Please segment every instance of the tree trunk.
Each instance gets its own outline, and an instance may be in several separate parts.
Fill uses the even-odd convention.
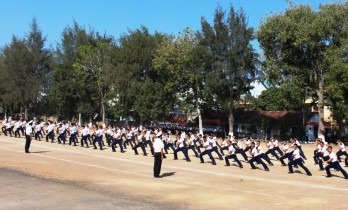
[[[102,121],[104,125],[106,121],[105,116],[105,106],[103,100],[102,101],[101,107]]]
[[[199,134],[202,134],[203,136],[203,129],[202,116],[199,104],[197,102],[197,111],[199,123]]]
[[[28,105],[24,105],[25,119],[28,120],[29,120],[28,117]]]
[[[323,136],[325,132],[324,123],[324,90],[323,88],[324,84],[324,80],[322,76],[320,76],[318,83],[318,88],[317,92],[318,98],[318,113],[319,117],[318,124],[318,136],[322,135]]]
[[[230,110],[228,118],[229,128],[229,136],[230,134],[233,135],[234,120],[233,112],[234,111]]]

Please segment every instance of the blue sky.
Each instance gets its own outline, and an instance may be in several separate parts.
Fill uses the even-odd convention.
[[[223,8],[228,10],[231,4],[238,10],[241,6],[248,17],[249,25],[257,29],[260,21],[268,15],[285,11],[287,5],[286,0],[0,0],[0,48],[11,42],[12,34],[22,38],[29,30],[29,25],[33,17],[37,19],[39,26],[43,33],[47,38],[46,46],[54,46],[60,42],[61,33],[65,27],[72,24],[74,20],[86,28],[91,27],[98,31],[118,38],[121,34],[126,33],[128,29],[134,29],[138,28],[142,25],[146,26],[151,32],[157,31],[176,35],[186,27],[196,30],[200,30],[200,19],[203,15],[210,23],[213,19],[214,11],[218,4]],[[336,0],[292,0],[296,4],[309,4],[316,8],[321,4],[334,3]]]

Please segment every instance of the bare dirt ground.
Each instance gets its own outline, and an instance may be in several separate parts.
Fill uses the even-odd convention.
[[[314,164],[312,158],[308,159],[305,164],[314,175],[309,178],[302,169],[295,169],[295,174],[288,174],[288,168],[280,166],[280,163],[273,160],[275,166],[270,166],[270,172],[250,169],[250,165],[242,161],[244,168],[240,169],[234,165],[226,168],[224,161],[217,160],[217,166],[210,165],[209,158],[205,157],[206,163],[202,164],[190,153],[192,162],[187,162],[183,159],[183,154],[179,152],[179,160],[173,160],[173,154],[168,154],[162,165],[162,178],[158,179],[153,178],[153,157],[140,155],[136,156],[130,148],[126,153],[113,152],[107,147],[103,151],[39,141],[33,140],[29,154],[24,153],[24,139],[0,136],[0,209],[347,209],[348,181],[338,172],[333,171],[334,178],[325,178],[325,172],[319,170],[318,166]],[[312,157],[314,145],[303,145],[306,157]]]

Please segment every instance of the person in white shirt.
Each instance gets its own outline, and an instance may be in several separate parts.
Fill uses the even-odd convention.
[[[223,140],[222,141],[220,147],[220,151],[222,155],[225,155],[223,151],[226,150],[228,151],[229,150],[228,141],[231,139],[227,137]]]
[[[292,155],[293,149],[290,147],[289,146],[285,140],[283,143],[283,149],[282,149],[284,154],[283,156],[279,158],[280,163],[281,161],[282,166],[286,166],[287,165],[284,161],[284,159],[289,159],[287,160],[291,161],[293,160]]]
[[[256,165],[255,167],[254,162],[256,162],[262,165],[265,171],[269,171],[269,168],[267,166],[262,160],[259,154],[259,152],[256,146],[255,147],[255,142],[252,142],[250,148],[250,153],[252,157],[248,162],[250,163],[252,169],[256,169]]]
[[[165,146],[164,145],[165,154],[168,154],[168,148],[171,148],[174,153],[175,149],[173,145],[173,141],[172,139],[170,129],[167,133],[166,137],[165,138],[164,144]]]
[[[187,148],[185,146],[185,141],[186,139],[181,137],[184,135],[180,135],[180,137],[177,141],[178,146],[177,147],[174,151],[174,160],[177,160],[178,158],[177,154],[179,151],[183,152],[184,155],[187,162],[191,162],[190,157],[189,159]]]
[[[336,154],[332,151],[332,147],[330,145],[327,149],[330,159],[326,161],[328,164],[325,168],[327,175],[327,177],[332,177],[330,170],[332,168],[333,168],[340,171],[343,175],[345,179],[348,179],[348,175],[346,171],[341,167],[337,159],[337,158]]]
[[[39,139],[37,140],[41,141],[41,137],[42,133],[41,135],[42,128],[42,124],[40,122],[39,120],[37,124],[35,127],[35,140]]]
[[[238,164],[240,168],[243,168],[243,165],[242,164],[237,157],[235,153],[236,151],[235,147],[232,144],[231,140],[227,140],[227,142],[228,150],[229,154],[225,156],[225,158],[226,166],[230,166],[229,160],[227,159],[233,159]]]
[[[300,143],[297,138],[293,137],[293,139],[292,137],[293,143],[297,144],[299,151],[300,149],[300,154],[303,159],[306,160],[307,160],[307,159],[302,149],[302,147]]]
[[[212,142],[212,147],[211,152],[215,152],[218,156],[220,160],[223,160],[223,158],[219,151],[218,150],[217,138],[216,137],[214,134],[211,134],[210,137],[207,138],[208,140]]]
[[[268,141],[266,144],[266,146],[268,149],[265,154],[266,155],[271,154],[277,159],[275,160],[279,160],[279,157],[275,151],[274,146],[272,141]]]
[[[248,160],[248,158],[242,147],[241,143],[240,142],[237,138],[232,138],[235,140],[233,141],[232,142],[232,143],[234,146],[236,150],[236,154],[241,154],[245,161],[246,163]]]
[[[116,144],[118,144],[120,148],[122,154],[123,152],[124,154],[124,150],[122,145],[123,143],[123,141],[121,137],[121,131],[119,130],[114,132],[113,133],[113,134],[111,138],[112,140],[112,145],[111,143],[112,151],[115,152],[116,152]]]
[[[25,136],[26,140],[25,147],[25,153],[30,153],[29,150],[33,134],[32,123],[32,121],[30,121],[26,126]]]
[[[95,138],[93,139],[93,143],[94,149],[97,149],[96,144],[97,141],[101,151],[102,149],[103,151],[102,136],[103,138],[104,131],[103,126],[96,126],[96,127],[97,131],[96,129],[94,136],[95,134]]]
[[[205,152],[204,150],[200,155],[200,159],[201,163],[204,163],[203,155],[204,157],[204,155],[208,155],[211,160],[212,164],[212,165],[216,165],[215,159],[213,157],[211,153],[212,146],[212,142],[207,139],[207,136],[203,136],[203,147],[205,148]]]
[[[274,147],[274,151],[277,151],[281,157],[282,156],[284,155],[282,151],[279,147],[279,145],[278,141],[275,137],[271,137],[273,138],[271,139]]]
[[[139,132],[141,131],[139,131],[137,135],[135,136],[136,140],[136,144],[133,148],[133,149],[135,153],[135,155],[139,155],[138,154],[137,148],[140,147],[142,149],[144,157],[145,156],[147,156],[147,153],[145,147],[145,142],[144,131]]]
[[[273,164],[267,155],[265,155],[261,147],[260,142],[261,141],[257,141],[256,143],[256,147],[258,151],[260,159],[264,159],[270,166],[273,166]]]
[[[14,125],[15,129],[15,133],[14,131],[15,137],[19,136],[17,137],[20,138],[20,130],[21,126],[22,126],[20,121],[18,121],[20,120],[16,121]]]
[[[317,150],[316,148],[315,153],[313,157],[315,164],[319,164],[319,159],[323,157],[323,153],[325,149],[326,151],[326,147],[324,142],[319,140],[318,141]]]
[[[63,140],[63,142],[64,146],[66,141],[65,132],[65,126],[60,123],[59,124],[58,130],[58,134],[57,141],[58,139],[58,144],[61,144]]]
[[[133,143],[134,143],[133,138],[134,140],[132,133],[129,129],[126,129],[125,133],[125,137],[126,139],[123,144],[124,148],[127,149],[127,145],[130,145],[132,149],[134,148]]]
[[[47,126],[46,142],[50,141],[48,140],[51,139],[52,144],[54,140],[54,130],[55,126],[53,122],[52,121],[48,121]]]
[[[336,153],[338,161],[341,162],[341,157],[343,154],[346,158],[345,159],[345,165],[348,166],[348,155],[346,151],[344,143],[340,140],[338,140],[337,143],[339,151]]]
[[[323,162],[328,160],[330,159],[329,154],[327,150],[326,145],[323,144],[325,143],[321,143],[321,147],[320,150],[321,156],[319,158],[319,167],[320,171],[323,171],[324,170],[323,163]]]
[[[86,148],[90,148],[89,147],[87,140],[90,130],[88,126],[85,124],[84,123],[82,131],[80,132],[82,132],[81,143],[81,147],[84,147],[84,143],[86,144]]]
[[[161,133],[157,133],[155,140],[153,144],[154,150],[154,170],[153,168],[154,173],[154,177],[156,178],[160,178],[162,176],[160,176],[162,161],[164,157],[164,144],[162,140],[161,139],[162,135],[162,131]]]
[[[194,153],[195,155],[195,157],[199,157],[197,151],[195,149],[195,141],[194,143],[195,138],[193,134],[190,132],[188,136],[188,140],[187,143],[188,145],[187,150],[191,149]]]
[[[293,170],[292,166],[295,165],[297,165],[304,169],[308,176],[312,176],[312,174],[308,169],[308,168],[304,166],[303,161],[303,160],[300,154],[300,150],[298,149],[297,144],[294,144],[294,150],[292,154],[292,159],[289,163],[288,165],[289,169],[289,173],[294,173]]]

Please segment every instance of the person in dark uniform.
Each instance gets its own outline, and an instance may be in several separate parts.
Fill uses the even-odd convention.
[[[164,148],[164,144],[162,140],[161,139],[162,133],[158,133],[156,136],[155,140],[153,144],[154,150],[154,177],[156,178],[160,178],[160,174],[162,162],[164,155],[164,151],[163,153]]]
[[[32,139],[33,133],[32,125],[32,121],[30,121],[26,127],[25,136],[26,140],[25,147],[25,153],[29,153],[30,144]]]

